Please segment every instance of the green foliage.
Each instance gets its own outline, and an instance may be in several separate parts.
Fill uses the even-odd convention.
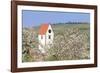
[[[28,62],[32,61],[32,57],[28,54],[24,54],[26,55],[22,55],[22,62]]]
[[[45,61],[54,61],[58,60],[56,56],[54,55],[50,55],[46,57],[45,56]]]

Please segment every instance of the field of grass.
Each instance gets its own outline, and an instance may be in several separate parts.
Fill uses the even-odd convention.
[[[54,32],[54,38],[53,47],[52,45],[50,49],[47,48],[46,50],[46,54],[45,55],[41,53],[41,52],[38,48],[39,43],[38,42],[38,35],[39,27],[29,28],[23,28],[23,38],[22,42],[23,40],[22,51],[23,49],[22,55],[23,57],[22,58],[23,62],[27,62],[42,61],[48,61],[63,60],[74,60],[85,59],[89,59],[90,57],[90,25],[88,24],[57,24],[59,25],[55,24],[57,25],[51,25]]]

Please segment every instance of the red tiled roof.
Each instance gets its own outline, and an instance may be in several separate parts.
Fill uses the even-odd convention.
[[[48,28],[49,24],[43,24],[40,26],[39,33],[40,35],[44,35],[46,32]]]

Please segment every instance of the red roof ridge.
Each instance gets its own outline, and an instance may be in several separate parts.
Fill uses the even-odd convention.
[[[40,26],[39,33],[41,35],[47,34],[46,33],[46,32],[48,28],[49,24],[43,24]]]

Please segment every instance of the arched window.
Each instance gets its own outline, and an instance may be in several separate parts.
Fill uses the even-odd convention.
[[[49,28],[48,32],[51,33],[51,30]]]

